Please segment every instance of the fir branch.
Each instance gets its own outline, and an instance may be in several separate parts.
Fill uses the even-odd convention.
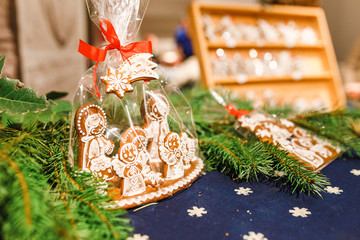
[[[8,163],[15,173],[19,182],[21,187],[24,204],[24,206],[25,224],[28,226],[32,225],[31,209],[30,202],[30,198],[27,183],[23,174],[20,170],[16,163],[5,154],[4,153],[0,153],[0,160],[2,159],[6,161]]]
[[[321,197],[321,193],[326,185],[330,185],[328,180],[322,173],[314,171],[305,167],[303,163],[299,161],[296,157],[292,156],[286,150],[282,150],[277,144],[276,146],[271,143],[267,142],[262,142],[263,148],[267,151],[274,161],[274,170],[283,171],[286,175],[282,177],[284,185],[290,185],[292,189],[292,193],[298,192],[301,193],[303,192],[309,195],[316,194]],[[276,179],[280,181],[280,178]]]
[[[311,113],[313,114],[300,115],[293,119],[291,119],[293,122],[302,127],[307,129],[320,137],[326,138],[331,141],[336,145],[339,145],[345,150],[353,149],[360,156],[360,139],[353,127],[353,123],[360,120],[360,110],[345,110],[343,111],[335,111],[327,113]]]
[[[219,127],[213,124],[197,123],[200,127],[199,141],[201,150],[205,156],[205,162],[209,164],[214,169],[218,169],[222,172],[229,175],[236,180],[258,180],[258,175],[270,176],[272,170],[271,166],[272,162],[261,148],[261,146],[256,142],[240,139],[237,135],[232,125],[227,126],[223,125]]]
[[[16,129],[8,128],[0,129],[0,167],[5,170],[0,173],[0,193],[3,193],[0,199],[1,216],[0,221],[2,239],[10,239],[10,235],[19,239],[42,239],[46,232],[47,239],[106,239],[125,239],[131,230],[129,220],[122,215],[126,212],[122,210],[111,211],[105,207],[109,197],[100,195],[99,190],[100,184],[88,173],[79,173],[68,166],[67,158],[68,136],[69,127],[67,122],[61,122],[42,124],[38,123],[23,129]],[[21,183],[16,178],[15,172],[5,160],[3,154],[9,150],[9,156],[16,164],[24,177],[28,187],[30,201],[25,200],[21,193]],[[25,222],[26,214],[21,206],[24,201],[31,205],[32,226],[26,227]]]

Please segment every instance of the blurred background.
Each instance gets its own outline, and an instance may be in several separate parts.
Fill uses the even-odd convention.
[[[35,89],[40,95],[53,91],[69,92],[67,99],[71,100],[75,92],[80,78],[88,66],[85,58],[77,52],[79,38],[95,46],[100,46],[103,40],[99,31],[88,16],[85,1],[81,0],[0,0],[0,55],[6,55],[6,59],[3,74],[11,78],[21,79],[26,85]],[[153,49],[156,59],[173,83],[181,86],[190,81],[198,81],[200,77],[197,61],[192,52],[186,40],[189,35],[187,31],[188,20],[187,15],[191,0],[150,0],[137,40],[151,40],[153,44]],[[316,6],[322,7],[325,12],[345,88],[349,98],[359,98],[360,66],[360,23],[359,19],[360,5],[360,0],[347,0],[343,1],[333,0],[279,0],[275,1],[263,0],[262,4],[270,4],[274,3]],[[239,0],[231,2],[259,3],[261,1],[251,0]],[[216,2],[208,0],[202,2]]]

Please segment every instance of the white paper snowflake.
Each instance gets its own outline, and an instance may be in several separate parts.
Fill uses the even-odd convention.
[[[245,240],[269,240],[261,233],[256,233],[252,231],[251,231],[247,233],[249,234],[248,235],[244,235],[243,238]]]
[[[252,193],[254,192],[250,189],[252,188],[245,188],[241,187],[238,189],[234,189],[235,193],[236,191],[238,195],[250,195],[248,194]]]
[[[334,187],[328,186],[324,189],[329,193],[339,194],[344,191],[338,187]]]
[[[149,236],[148,235],[134,234],[133,237],[129,237],[125,240],[150,240]]]
[[[306,208],[302,208],[294,207],[294,209],[289,210],[290,213],[295,217],[296,217],[300,216],[304,218],[308,216],[306,215],[310,215],[312,213]]]
[[[274,172],[274,176],[281,177],[288,175],[283,171],[279,171],[275,170]]]
[[[356,169],[353,169],[349,172],[356,176],[360,176],[360,170]]]
[[[195,206],[194,205],[192,209],[188,209],[187,211],[189,215],[190,216],[192,216],[196,215],[198,217],[202,217],[203,214],[207,214],[207,210],[206,212],[205,208],[199,208]]]

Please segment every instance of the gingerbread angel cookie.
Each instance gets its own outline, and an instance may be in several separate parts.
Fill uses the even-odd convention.
[[[182,151],[181,145],[181,140],[180,135],[174,132],[169,132],[165,137],[163,145],[159,147],[160,158],[165,162],[164,169],[164,177],[167,179],[176,179],[180,178],[184,176],[184,165],[183,163],[184,155]]]
[[[118,176],[122,178],[121,183],[121,192],[122,196],[133,196],[141,193],[145,191],[146,187],[144,178],[142,174],[143,170],[143,166],[138,160],[138,155],[139,153],[137,147],[132,143],[127,143],[119,147],[118,155],[121,160],[113,165]]]
[[[109,180],[113,179],[115,175],[112,166],[112,159],[106,155],[111,154],[114,148],[114,143],[110,140],[103,136],[107,123],[104,111],[97,104],[83,104],[77,111],[75,119],[76,130],[79,136],[79,167],[83,170],[92,172],[95,176],[101,177],[105,180]]]
[[[163,167],[160,159],[159,152],[159,146],[163,145],[164,139],[166,135],[170,132],[169,127],[167,120],[168,115],[170,110],[170,106],[168,101],[164,95],[160,93],[154,92],[147,92],[146,95],[145,100],[142,102],[141,111],[143,117],[146,122],[143,128],[145,131],[148,138],[149,138],[148,151],[151,157],[150,164],[155,171],[160,172]]]

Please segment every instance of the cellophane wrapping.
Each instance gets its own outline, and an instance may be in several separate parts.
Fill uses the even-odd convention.
[[[199,157],[198,145],[191,107],[177,87],[167,87],[167,79],[164,73],[152,62],[145,61],[151,54],[145,53],[144,57],[124,57],[118,49],[112,49],[107,52],[105,60],[90,68],[82,75],[73,103],[69,158],[71,163],[75,166],[79,166],[82,171],[88,171],[112,187],[111,192],[118,207],[131,207],[163,198],[188,185],[202,172],[202,161]],[[111,23],[122,46],[133,42],[148,4],[148,0],[87,0],[88,10],[91,18],[98,26],[103,19]],[[138,78],[128,81],[135,74]],[[145,64],[148,68],[142,68],[141,64]]]

